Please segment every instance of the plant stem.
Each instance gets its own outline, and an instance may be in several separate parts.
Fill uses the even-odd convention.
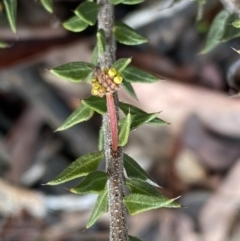
[[[104,149],[106,164],[106,169],[109,174],[108,187],[109,213],[110,213],[110,241],[128,241],[128,235],[127,222],[126,209],[123,203],[124,191],[124,183],[123,160],[123,155],[122,148],[118,147],[118,125],[117,125],[119,117],[118,104],[118,98],[116,93],[107,95],[107,105],[108,113],[103,116]],[[112,28],[114,23],[114,8],[112,4],[110,4],[108,0],[98,0],[98,4],[100,5],[100,9],[98,17],[98,29],[102,29],[105,33],[106,39],[106,49],[104,53],[98,53],[100,69],[108,68],[115,62],[115,40],[112,32]]]
[[[111,132],[112,142],[111,146],[113,154],[117,154],[118,150],[118,127],[117,123],[118,123],[116,110],[115,109],[115,105],[114,98],[112,94],[107,94],[106,96],[107,104],[107,108],[109,116],[110,122],[110,126]]]

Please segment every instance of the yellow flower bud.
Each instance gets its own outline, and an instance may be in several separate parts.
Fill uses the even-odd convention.
[[[123,80],[123,79],[120,75],[116,75],[118,76],[114,77],[114,79],[113,79],[116,84],[121,84]]]
[[[91,93],[93,96],[97,96],[99,93],[98,89],[94,88],[92,88]]]
[[[108,71],[108,75],[112,78],[116,76],[117,74],[117,70],[114,68],[110,68]]]

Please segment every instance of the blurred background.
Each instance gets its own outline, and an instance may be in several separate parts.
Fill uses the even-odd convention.
[[[182,195],[179,201],[186,208],[178,209],[160,209],[129,217],[129,233],[146,241],[240,241],[240,99],[238,94],[240,87],[240,64],[239,55],[230,48],[240,49],[239,38],[220,45],[205,56],[200,54],[206,40],[206,34],[215,16],[224,6],[217,0],[208,1],[204,6],[202,21],[196,21],[198,4],[194,1],[147,0],[138,6],[117,5],[116,10],[116,19],[123,20],[149,39],[149,43],[134,47],[118,45],[117,58],[133,56],[133,65],[158,76],[162,80],[157,83],[145,85],[137,83],[133,85],[139,101],[134,100],[125,92],[120,90],[119,95],[121,100],[138,106],[148,112],[162,112],[158,116],[171,124],[164,126],[142,126],[131,134],[129,144],[124,150],[146,169],[161,187],[160,192],[171,198]],[[79,196],[70,193],[67,189],[78,182],[73,182],[59,186],[51,186],[41,185],[52,179],[76,158],[88,152],[97,150],[98,134],[102,116],[96,115],[89,121],[62,132],[54,132],[90,92],[90,87],[85,84],[75,84],[51,75],[47,69],[69,62],[78,61],[90,61],[92,50],[95,44],[95,27],[90,27],[82,33],[71,33],[62,28],[62,22],[73,15],[73,10],[83,1],[75,0],[54,0],[54,14],[50,14],[44,10],[39,1],[19,0],[16,36],[11,32],[3,11],[0,12],[0,38],[11,44],[10,48],[0,50],[0,241],[108,241],[108,214],[104,214],[93,228],[84,230],[96,198],[94,195]]]

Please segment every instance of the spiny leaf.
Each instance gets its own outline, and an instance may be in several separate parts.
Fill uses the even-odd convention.
[[[228,24],[227,20],[230,15],[226,10],[222,10],[214,19],[213,23],[212,24],[208,33],[205,45],[201,53],[204,54],[208,52],[214,48],[219,44],[220,44],[220,39],[221,41],[225,29]],[[228,25],[227,28],[229,27]]]
[[[96,35],[97,37],[98,48],[102,54],[103,53],[105,52],[106,45],[106,41],[105,32],[101,29],[99,30],[98,31]]]
[[[108,210],[108,191],[106,186],[105,189],[101,192],[100,193],[96,202],[96,204],[94,208],[90,218],[86,226],[86,228],[90,228],[97,220],[102,214],[107,212]]]
[[[159,78],[144,71],[140,69],[136,68],[132,66],[127,66],[121,73],[124,79],[128,82],[133,82],[148,83],[152,83],[156,82],[160,80]]]
[[[162,195],[161,197],[157,197],[153,195],[149,195],[139,194],[132,193],[132,194],[126,196],[123,201],[128,210],[131,215],[133,215],[147,211],[159,208],[179,208],[182,206],[174,201],[178,198],[173,199],[169,199],[166,197]]]
[[[78,194],[97,193],[99,193],[104,190],[105,185],[106,187],[106,181],[107,183],[108,175],[104,172],[98,171],[94,171],[90,173],[78,184],[78,185],[72,188],[71,187],[71,192]]]
[[[61,77],[65,78],[74,82],[80,82],[87,78],[89,74],[93,72],[93,69],[94,65],[90,63],[82,62],[72,62],[53,68],[54,69],[50,69],[50,72],[60,77]]]
[[[99,10],[99,5],[94,2],[85,2],[81,4],[80,4],[74,12],[76,15],[88,24],[92,26],[96,23],[97,17]]]
[[[128,187],[131,191],[132,193],[136,193],[148,195],[152,195],[157,196],[157,197],[162,196],[153,186],[141,180],[137,179],[127,179],[126,183]]]
[[[114,26],[113,28],[113,32],[118,42],[119,42],[126,45],[137,45],[142,44],[147,42],[147,39],[139,34],[133,29],[125,24],[121,22],[117,21]]]
[[[0,48],[8,48],[9,46],[9,44],[4,41],[0,40]]]
[[[53,12],[53,1],[51,0],[40,0],[41,2],[41,3],[46,10],[51,13]]]
[[[17,0],[3,0],[4,7],[5,9],[9,24],[13,32],[16,33],[16,22],[17,6]]]
[[[85,22],[80,18],[76,16],[74,16],[72,17],[63,23],[63,27],[68,30],[74,32],[80,32],[84,30],[88,27],[88,24]]]
[[[88,175],[92,171],[96,170],[100,162],[103,158],[104,156],[103,152],[94,152],[82,156],[73,162],[65,169],[55,178],[51,181],[46,184],[51,185],[57,185],[75,179],[79,177]]]
[[[88,120],[93,116],[94,112],[92,109],[82,104],[66,119],[66,121],[55,131],[62,131],[67,129],[77,124]]]
[[[144,2],[144,0],[123,0],[122,3],[122,4],[131,5],[138,4]]]
[[[82,103],[87,106],[91,108],[93,110],[99,113],[100,114],[105,114],[107,111],[106,102],[106,98],[102,98],[95,96],[91,96],[86,99],[82,100]]]
[[[123,0],[110,0],[108,1],[114,5],[116,5],[123,2]]]
[[[120,127],[119,138],[119,146],[125,146],[127,144],[130,132],[131,120],[131,114],[129,113],[125,116],[127,117],[122,118],[119,123]]]
[[[130,96],[137,100],[138,100],[137,96],[131,84],[131,83],[128,82],[123,80],[122,85],[123,87]]]
[[[128,238],[129,236],[129,241],[142,241],[142,240],[136,237],[129,235]]]
[[[149,176],[135,160],[126,154],[124,153],[123,157],[124,163],[124,167],[126,171],[128,177],[131,178],[138,179],[148,183],[152,185],[152,186],[159,187],[159,185]]]
[[[120,109],[124,112],[125,115],[130,111],[132,115],[132,119],[131,130],[136,128],[142,124],[145,123],[156,124],[160,125],[167,124],[169,124],[163,120],[155,116],[158,114],[154,113],[151,113],[149,114],[138,108],[137,107],[126,103],[120,102],[119,105]]]
[[[132,58],[121,58],[119,59],[115,62],[114,63],[112,66],[114,68],[119,72],[121,73],[131,62]]]

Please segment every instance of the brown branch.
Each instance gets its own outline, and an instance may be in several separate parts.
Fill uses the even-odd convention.
[[[122,148],[118,148],[118,127],[117,122],[119,118],[118,109],[118,98],[116,92],[112,95],[107,95],[107,101],[108,113],[103,116],[104,147],[104,150],[106,162],[106,168],[109,175],[108,186],[110,221],[110,241],[128,241],[128,233],[127,224],[126,209],[123,203],[124,191],[123,157]],[[108,68],[115,62],[115,41],[113,36],[112,29],[114,22],[114,8],[112,4],[110,4],[108,0],[98,0],[98,4],[101,6],[98,17],[98,29],[102,29],[105,33],[106,39],[106,49],[103,54],[99,52],[99,64],[101,69]]]

